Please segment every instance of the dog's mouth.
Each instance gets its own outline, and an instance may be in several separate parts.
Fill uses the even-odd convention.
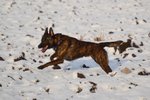
[[[43,47],[41,51],[44,53],[48,48],[48,45],[44,46],[46,47]]]

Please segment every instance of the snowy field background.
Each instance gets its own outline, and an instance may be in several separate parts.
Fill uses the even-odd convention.
[[[150,9],[150,0],[23,0],[1,0],[0,5],[0,100],[101,100],[150,100],[150,50]],[[55,51],[51,50],[48,50],[43,54],[37,47],[44,32],[45,27],[53,26],[54,32],[61,33],[86,41],[101,42],[97,40],[107,41],[120,40],[126,41],[130,38],[141,48],[129,48],[121,54],[117,53],[114,55],[114,50],[111,48],[106,48],[109,56],[109,64],[113,70],[117,74],[112,77],[103,72],[103,70],[89,57],[76,60],[70,62],[66,61],[62,64],[60,64],[61,68],[60,70],[55,70],[50,67],[43,70],[38,70],[37,67],[49,61],[49,57]],[[79,75],[84,75],[85,78],[80,78]],[[18,59],[22,57],[22,61]],[[90,68],[84,68],[85,66]]]

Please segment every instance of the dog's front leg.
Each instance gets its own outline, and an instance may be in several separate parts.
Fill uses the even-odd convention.
[[[38,69],[43,69],[51,65],[56,65],[64,62],[64,60],[62,59],[57,59],[55,60],[54,60],[45,64],[38,67]]]
[[[55,60],[53,59],[57,57],[57,52],[55,52],[50,58],[51,61]],[[62,68],[58,65],[54,65],[53,69],[60,69]]]

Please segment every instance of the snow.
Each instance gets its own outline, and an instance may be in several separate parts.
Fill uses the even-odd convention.
[[[1,0],[0,5],[0,56],[5,60],[0,62],[0,100],[76,100],[150,100],[150,80],[149,75],[138,75],[139,72],[143,71],[150,72],[150,40],[149,42],[150,34],[150,1],[148,0],[27,0]],[[86,57],[71,61],[66,61],[62,64],[60,64],[61,68],[60,70],[54,70],[50,67],[43,70],[38,70],[37,67],[49,61],[49,56],[53,54],[54,50],[48,50],[43,54],[37,47],[44,32],[45,27],[49,27],[53,25],[54,27],[54,32],[68,35],[85,41],[100,42],[94,39],[99,38],[103,41],[109,41],[120,40],[127,41],[130,37],[137,45],[144,44],[138,48],[128,48],[122,55],[117,52],[114,56],[114,50],[111,48],[104,48],[107,50],[109,57],[109,64],[116,75],[112,77],[104,72],[94,61],[91,57]],[[24,52],[26,60],[14,61],[14,59],[19,58]],[[127,74],[120,72],[125,68],[131,69],[131,73]],[[94,82],[96,85],[95,93],[93,93],[89,90],[94,86],[89,82]],[[77,73],[81,73],[87,77],[82,79],[77,77]],[[83,64],[91,68],[82,68]],[[125,53],[129,53],[127,57],[123,58]],[[137,57],[132,57],[134,53]],[[77,93],[78,89],[82,90]],[[108,34],[112,32],[114,34]]]

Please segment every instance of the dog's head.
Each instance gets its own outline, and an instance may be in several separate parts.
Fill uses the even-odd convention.
[[[43,53],[48,49],[53,47],[54,43],[53,44],[54,40],[53,39],[54,33],[52,28],[49,29],[49,33],[48,30],[48,28],[46,28],[43,36],[42,37],[41,42],[38,46],[38,48],[42,48],[42,50],[41,50]]]

